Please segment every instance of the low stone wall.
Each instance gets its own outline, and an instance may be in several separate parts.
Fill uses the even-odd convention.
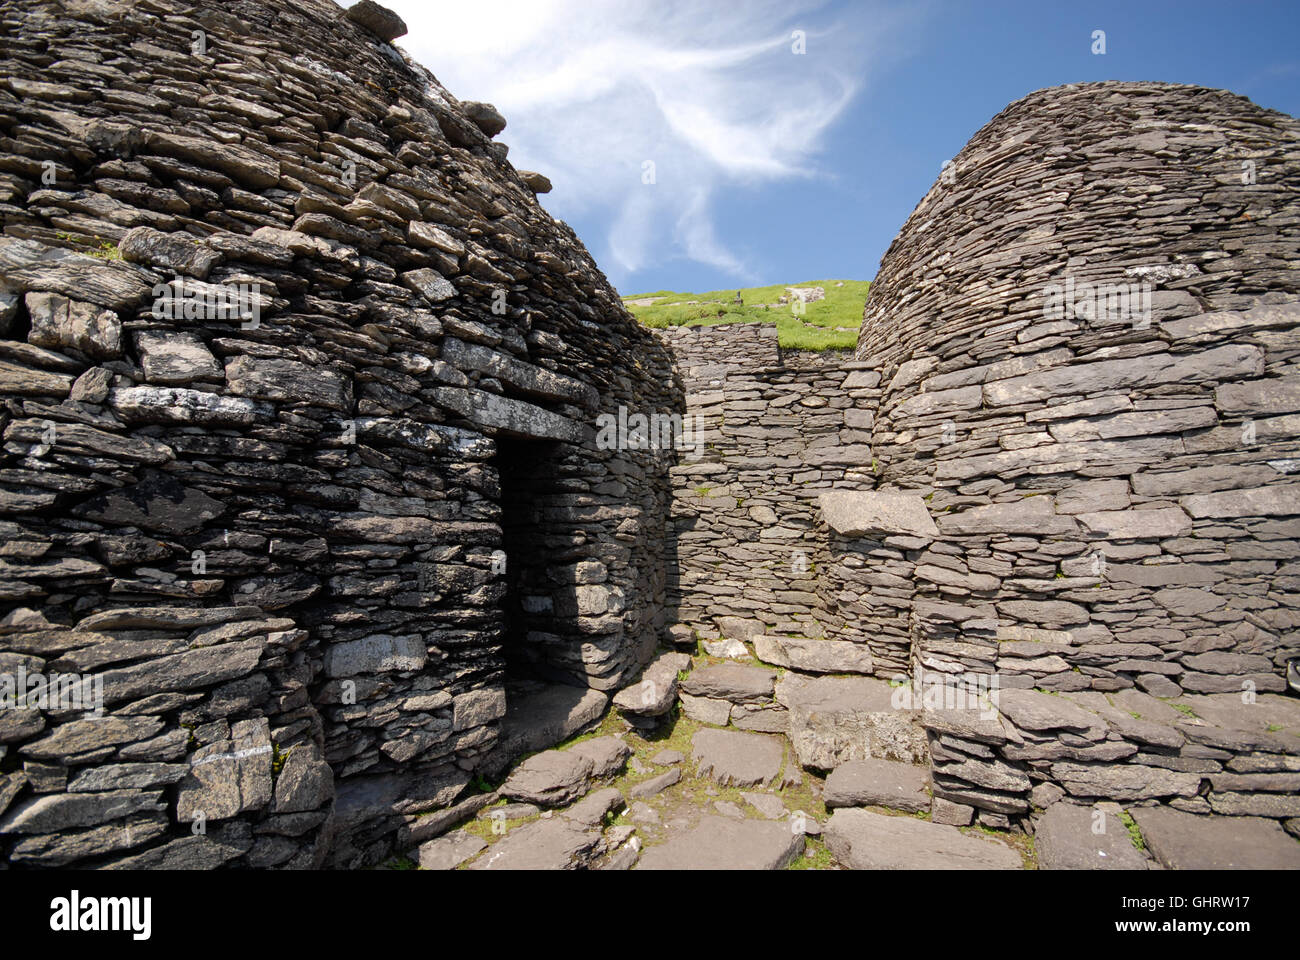
[[[658,331],[673,352],[685,386],[687,422],[698,429],[698,448],[682,456],[672,471],[676,576],[667,594],[683,639],[766,635],[833,640],[765,648],[776,664],[787,665],[791,657],[811,669],[868,673],[904,667],[894,657],[873,665],[866,633],[844,629],[856,613],[839,606],[843,592],[834,584],[849,579],[839,557],[833,557],[825,532],[819,529],[818,499],[824,492],[871,483],[871,453],[867,444],[879,377],[838,353],[794,353],[778,349],[775,324],[737,324]]]

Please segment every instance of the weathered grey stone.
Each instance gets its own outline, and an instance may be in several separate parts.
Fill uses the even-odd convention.
[[[873,661],[867,645],[843,641],[819,640],[795,637],[764,636],[754,638],[755,652],[760,660],[782,666],[815,673],[853,673],[870,674],[873,670]]]
[[[474,101],[467,101],[462,103],[462,107],[470,119],[487,137],[494,137],[506,128],[506,120],[492,104]]]
[[[931,814],[930,819],[932,823],[956,826],[966,826],[970,824],[975,812],[975,808],[964,804],[956,803],[936,796],[931,799]]]
[[[542,174],[534,171],[524,170],[518,170],[519,175],[526,185],[531,190],[536,194],[545,194],[551,192],[553,185],[549,178]]]
[[[247,811],[262,809],[270,804],[273,794],[272,768],[274,758],[267,720],[237,722],[232,728],[232,738],[198,748],[190,757],[190,771],[178,786],[176,815],[180,820],[190,822],[199,817],[208,821],[224,820]]]
[[[683,711],[688,717],[699,722],[716,726],[727,726],[733,707],[731,701],[693,696],[682,692],[679,696]]]
[[[783,755],[782,741],[764,735],[702,728],[692,736],[692,758],[696,761],[698,775],[714,780],[723,786],[766,786],[772,782],[780,771]]]
[[[819,501],[823,517],[830,528],[842,536],[851,538],[873,536],[905,535],[935,539],[940,534],[925,506],[925,502],[919,495],[886,491],[866,492],[835,491],[821,496]]]
[[[1086,513],[1080,514],[1078,519],[1091,531],[1116,539],[1165,538],[1183,536],[1191,532],[1193,521],[1177,506],[1159,509],[1140,509]]]
[[[1131,808],[1131,813],[1153,855],[1165,868],[1186,870],[1265,869],[1300,869],[1300,846],[1273,821],[1249,817],[1199,816],[1161,806]]]
[[[385,634],[376,634],[365,638],[333,645],[325,653],[324,668],[327,675],[333,677],[348,677],[363,674],[420,670],[428,660],[428,651],[422,639],[417,635],[395,637]]]
[[[152,383],[168,385],[182,385],[198,380],[219,380],[223,375],[223,369],[201,339],[194,333],[183,331],[141,330],[133,333],[133,338],[146,379]]]
[[[909,812],[922,812],[930,809],[931,799],[927,791],[928,775],[925,767],[883,759],[870,758],[861,760],[851,760],[835,768],[826,779],[823,796],[826,807],[843,807],[877,805]]]
[[[572,806],[562,811],[560,816],[588,827],[597,827],[602,825],[607,814],[623,808],[625,804],[622,794],[616,787],[606,787],[592,792]]]
[[[213,426],[247,426],[255,422],[260,413],[269,417],[270,409],[254,401],[181,388],[140,386],[107,390],[107,405],[127,423],[197,424]]]
[[[561,440],[577,443],[583,441],[586,433],[582,424],[536,405],[520,400],[482,391],[447,387],[435,388],[436,399],[439,404],[459,414],[475,424],[500,431],[506,435],[538,439]]]
[[[115,313],[92,304],[68,299],[55,293],[27,293],[26,306],[31,319],[30,343],[55,349],[71,348],[97,359],[112,359],[121,356],[121,322]]]
[[[1148,857],[1136,848],[1126,826],[1113,811],[1060,802],[1050,806],[1035,824],[1035,843],[1040,869],[1057,870],[1121,869],[1136,870],[1147,869]]]
[[[557,806],[570,803],[587,792],[593,769],[592,758],[571,751],[549,750],[531,757],[514,770],[500,789],[502,796],[543,806]]]
[[[603,780],[616,775],[623,769],[627,759],[632,753],[631,747],[613,735],[582,741],[569,748],[569,752],[588,759],[592,762],[591,778]]]
[[[652,777],[633,786],[629,790],[629,796],[635,799],[646,799],[656,795],[680,781],[682,776],[680,767],[676,767],[662,774]]]
[[[367,30],[381,40],[389,42],[406,34],[408,29],[404,21],[393,11],[371,0],[360,0],[344,10],[342,15],[350,21]]]
[[[226,362],[225,373],[230,393],[255,399],[275,401],[304,402],[339,411],[351,412],[350,386],[342,375],[330,369],[318,366],[312,367],[297,361],[239,356]]]
[[[152,737],[162,729],[164,723],[156,717],[105,717],[78,720],[59,725],[48,735],[26,745],[20,751],[24,756],[39,760],[64,760],[105,747],[140,741]]]
[[[446,835],[421,844],[418,849],[418,857],[420,868],[424,870],[453,870],[472,858],[488,846],[485,840],[463,830],[456,830]]]
[[[824,830],[825,842],[840,864],[850,869],[1021,869],[1020,854],[995,839],[961,833],[958,829],[908,817],[888,816],[861,809],[843,808],[834,811]]]
[[[690,658],[683,654],[665,653],[660,655],[646,667],[638,680],[618,692],[613,698],[613,705],[623,713],[644,716],[663,716],[677,700],[678,673],[690,667]]]
[[[588,865],[595,859],[601,835],[598,830],[586,830],[581,825],[561,817],[526,824],[510,832],[466,867],[471,870],[541,870],[576,869]]]
[[[1225,518],[1300,515],[1300,484],[1288,484],[1275,486],[1189,496],[1180,501],[1183,508],[1194,518]]]
[[[1263,356],[1259,348],[1247,345],[1227,345],[1192,355],[1180,356],[1161,354],[1122,359],[1073,364],[985,384],[983,388],[984,400],[990,407],[1044,400],[1050,397],[1152,386],[1164,383],[1195,383],[1230,380],[1241,377],[1257,376],[1262,372]]]
[[[1104,721],[1098,715],[1077,705],[1062,697],[1025,689],[1004,688],[997,691],[996,702],[997,709],[1021,730],[1041,731],[1061,729],[1086,730],[1102,726]]]
[[[203,281],[207,280],[213,267],[222,261],[222,255],[209,247],[200,245],[198,237],[183,233],[169,234],[150,227],[140,226],[127,231],[118,243],[119,252],[124,260],[159,268],[165,271],[191,276]]]
[[[789,708],[789,737],[801,766],[810,769],[830,770],[850,760],[877,758],[910,763],[926,762],[928,751],[919,709],[896,709],[893,703],[893,691],[886,682],[870,678],[843,678],[793,679],[788,675],[777,695]]]
[[[694,669],[681,683],[682,690],[689,695],[740,703],[758,702],[771,699],[774,692],[775,672],[764,668],[735,664],[723,664]]]
[[[502,717],[507,713],[507,703],[505,691],[499,687],[468,691],[455,697],[453,704],[453,730],[457,732],[464,731]]]
[[[671,837],[663,844],[645,848],[636,869],[642,870],[777,870],[788,866],[802,853],[805,841],[803,834],[793,831],[783,822],[748,820],[735,820],[724,817],[705,816],[696,827],[688,832]]]
[[[130,790],[120,790],[98,793],[73,793],[44,795],[30,798],[14,805],[0,821],[0,834],[48,834],[81,827],[91,827],[140,813],[150,813],[164,810],[160,792],[145,792]]]
[[[983,533],[1031,533],[1041,535],[1072,533],[1077,529],[1077,523],[1071,518],[1057,516],[1049,496],[1032,496],[1013,503],[998,503],[941,516],[938,523],[939,529],[948,535],[957,535]]]
[[[1096,797],[1121,801],[1129,801],[1177,796],[1188,797],[1195,796],[1200,786],[1199,775],[1134,764],[1112,765],[1090,765],[1062,762],[1052,764],[1052,777],[1073,796]]]
[[[1283,377],[1241,382],[1220,384],[1215,391],[1215,405],[1225,416],[1265,416],[1300,411],[1300,377]]]

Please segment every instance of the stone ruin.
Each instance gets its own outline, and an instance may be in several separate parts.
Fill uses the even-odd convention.
[[[457,101],[422,67],[326,0],[189,4],[145,1],[95,4],[29,3],[3,11],[0,172],[3,435],[3,665],[10,671],[101,675],[105,716],[0,710],[5,856],[13,865],[90,863],[129,867],[346,865],[395,840],[409,813],[449,804],[493,756],[514,704],[558,685],[560,698],[604,708],[605,692],[626,683],[654,648],[664,625],[668,492],[657,452],[596,448],[593,425],[600,410],[672,411],[682,404],[667,351],[632,319],[570,230],[547,215],[507,157],[492,110]],[[526,668],[541,681],[508,695],[505,678]],[[200,812],[209,824],[205,837],[189,829]]]
[[[1092,803],[1126,803],[1149,836],[1213,838],[1223,822],[1287,866],[1300,816],[1300,714],[1285,675],[1300,651],[1300,454],[1300,161],[1296,121],[1224,92],[1167,84],[1087,83],[1039,92],[1013,104],[975,135],[903,225],[873,284],[855,357],[782,350],[773,325],[641,329],[571,231],[537,204],[550,181],[508,163],[501,116],[491,105],[459,101],[395,45],[406,27],[378,4],[50,0],[0,10],[0,675],[77,681],[37,709],[0,709],[0,850],[11,867],[364,867],[442,835],[498,796],[479,787],[618,711],[634,730],[681,712],[708,727],[699,765],[716,776],[732,744],[790,743],[796,767],[826,775],[827,841],[844,866],[883,866],[867,803],[929,813],[932,823],[1039,832],[1040,847],[1062,847]],[[536,795],[571,803],[613,752]],[[884,788],[899,778],[925,787],[905,802]]]

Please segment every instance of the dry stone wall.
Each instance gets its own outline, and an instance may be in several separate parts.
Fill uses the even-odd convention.
[[[0,14],[0,532],[0,673],[81,677],[102,685],[102,718],[62,706],[0,710],[0,854],[12,866],[295,866],[372,864],[438,819],[420,816],[471,794],[470,780],[495,750],[508,702],[505,668],[516,659],[569,684],[612,688],[647,659],[661,632],[668,546],[668,464],[653,452],[597,446],[596,417],[621,406],[674,412],[682,403],[666,351],[630,317],[570,230],[547,215],[495,136],[505,122],[489,105],[461,103],[389,41],[404,31],[399,18],[372,3],[345,12],[329,1],[207,3],[123,2],[9,4]],[[507,608],[507,578],[522,586],[526,621]]]
[[[1187,812],[1295,819],[1296,719],[1285,676],[1300,652],[1300,506],[1296,329],[1300,329],[1300,123],[1226,92],[1164,84],[1102,83],[1043,90],[1011,105],[975,136],[918,206],[887,253],[870,293],[855,362],[832,356],[801,363],[773,346],[771,328],[728,326],[665,333],[684,372],[688,411],[705,415],[708,445],[701,459],[674,467],[678,620],[720,655],[748,654],[795,672],[911,677],[896,708],[923,710],[937,819],[1004,827],[1061,798],[1169,804]],[[805,722],[736,703],[724,717],[718,697],[685,690],[683,703],[705,720],[808,736]],[[846,693],[835,708],[859,718],[875,716]],[[791,556],[809,559],[793,574]]]
[[[376,3],[107,1],[6,6],[0,24],[0,678],[35,678],[39,703],[0,710],[0,856],[11,867],[291,867],[368,865],[436,834],[484,805],[471,782],[592,723],[612,699],[636,722],[652,724],[672,707],[681,657],[664,653],[647,671],[654,697],[635,682],[661,639],[781,667],[709,666],[680,685],[684,709],[711,723],[789,734],[801,764],[817,771],[872,757],[930,764],[935,820],[1006,826],[1066,795],[1288,821],[1295,830],[1297,750],[1283,673],[1297,651],[1300,212],[1298,122],[1223,92],[1156,84],[1091,84],[1040,92],[1008,108],[971,141],[903,227],[873,285],[856,356],[781,351],[772,324],[643,331],[570,231],[536,203],[546,178],[509,165],[501,115],[488,104],[461,103],[391,43],[405,26]],[[930,677],[997,679],[1003,698],[991,713],[914,700]],[[678,416],[684,444],[608,443],[601,423]],[[521,716],[522,690],[545,708]]]
[[[861,626],[861,600],[844,589],[858,559],[833,550],[819,524],[819,497],[828,491],[871,484],[870,432],[879,376],[840,352],[804,353],[779,349],[775,324],[736,324],[659,331],[676,358],[686,391],[686,415],[695,443],[672,470],[675,577],[667,597],[683,643],[758,638],[760,656],[769,662],[823,672],[894,673],[907,668],[906,660]]]
[[[884,258],[867,305],[857,356],[881,373],[883,388],[872,437],[880,490],[908,491],[925,502],[938,534],[917,553],[911,628],[915,669],[940,676],[996,675],[1002,686],[1062,692],[1097,712],[1003,710],[1011,728],[1032,742],[1008,743],[993,729],[936,758],[935,792],[998,813],[1024,813],[1032,782],[1052,782],[1081,797],[1166,798],[1206,813],[1197,773],[1293,769],[1297,745],[1261,719],[1281,703],[1287,663],[1300,655],[1300,566],[1297,357],[1300,322],[1300,123],[1226,92],[1164,84],[1103,83],[1042,90],[1008,107],[973,138],[917,207]],[[1158,700],[1185,694],[1216,695],[1256,708],[1239,739],[1127,723],[1115,710],[1176,721]],[[1294,794],[1223,812],[1296,812]],[[1223,713],[1210,698],[1186,709]],[[1263,790],[1294,790],[1279,781]]]

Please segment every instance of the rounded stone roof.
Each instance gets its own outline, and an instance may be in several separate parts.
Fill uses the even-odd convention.
[[[1155,315],[1241,308],[1294,298],[1300,285],[1300,121],[1223,90],[1167,83],[1101,82],[1046,88],[1012,103],[975,134],[921,200],[885,254],[866,305],[856,356],[891,363],[926,354],[943,360],[966,354],[976,359],[1014,351],[1018,333],[1042,317],[1044,290],[1052,284],[1150,284]]]

